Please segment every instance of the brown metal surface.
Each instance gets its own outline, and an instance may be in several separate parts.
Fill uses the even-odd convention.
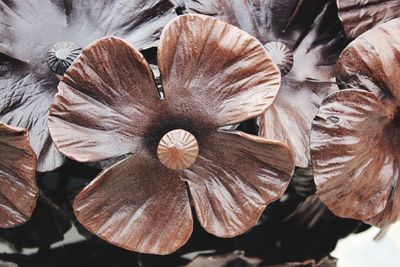
[[[160,100],[148,65],[138,51],[123,40],[113,37],[102,39],[86,48],[67,71],[51,109],[49,123],[51,135],[59,149],[68,156],[80,161],[95,161],[129,152],[132,156],[106,170],[90,184],[77,197],[73,206],[79,221],[92,232],[112,243],[130,250],[147,253],[164,254],[173,252],[186,242],[192,232],[192,217],[190,209],[188,189],[200,223],[209,232],[222,237],[231,237],[242,233],[254,225],[267,205],[281,196],[287,187],[294,168],[291,152],[283,143],[238,132],[218,132],[218,127],[258,116],[271,104],[279,88],[280,78],[279,71],[261,44],[253,37],[235,27],[213,18],[199,15],[184,15],[172,21],[165,27],[161,36],[158,60],[166,99]],[[190,133],[196,138],[200,153],[193,165],[180,171],[174,171],[164,166],[158,159],[157,148],[161,138],[167,133],[176,129],[182,129]]]
[[[169,132],[164,135],[161,139],[157,147],[157,152],[158,158],[163,165],[173,170],[180,170],[188,168],[193,165],[193,164],[197,158],[199,150],[198,144],[196,138],[190,133],[182,129],[177,129]]]
[[[15,0],[0,0],[0,121],[15,126],[26,128],[30,131],[30,141],[33,148],[38,157],[38,163],[37,167],[39,171],[47,171],[52,170],[61,165],[65,159],[56,149],[49,136],[47,124],[48,111],[54,96],[57,91],[58,79],[48,65],[47,60],[47,53],[54,44],[65,41],[73,42],[82,48],[101,37],[113,35],[121,37],[130,42],[140,49],[157,45],[159,33],[164,25],[170,20],[176,16],[174,5],[167,0],[125,0],[117,1],[95,0],[68,0],[64,1],[34,0],[19,1]]]
[[[325,99],[314,122],[311,137],[311,147],[315,180],[318,189],[318,193],[326,205],[337,215],[362,220],[378,226],[384,226],[397,220],[400,215],[400,189],[399,178],[400,154],[398,150],[400,143],[400,119],[399,115],[400,101],[400,19],[396,19],[378,26],[360,36],[345,49],[338,62],[337,80],[342,88],[351,88],[333,94]]]
[[[197,16],[184,16],[169,23],[169,27],[165,27],[161,36],[158,55],[158,63],[166,96],[165,103],[173,109],[169,113],[175,113],[179,112],[181,117],[186,113],[185,117],[191,119],[195,117],[194,110],[204,123],[214,126],[223,126],[240,122],[257,116],[270,107],[278,92],[280,85],[280,76],[278,68],[258,40],[245,32],[222,21],[198,14]],[[187,99],[187,105],[182,104],[183,98]]]
[[[0,123],[0,154],[2,158],[0,162],[0,228],[8,228],[17,226],[29,220],[36,205],[36,201],[39,190],[36,184],[35,174],[36,162],[36,157],[29,143],[28,133],[25,129],[12,127]]]
[[[396,0],[336,0],[338,8],[339,16],[343,24],[346,35],[349,39],[353,39],[377,25],[383,23],[392,19],[400,17],[400,1]]]
[[[206,0],[186,0],[186,6],[190,12],[213,16],[226,21],[241,28],[257,38],[270,50],[269,42],[279,42],[292,53],[293,59],[289,56],[283,63],[292,65],[288,73],[282,77],[282,83],[281,88],[273,104],[260,119],[260,125],[261,135],[269,139],[280,140],[286,143],[293,150],[296,166],[303,167],[310,167],[309,142],[309,137],[312,121],[317,113],[320,103],[328,94],[338,90],[337,86],[334,82],[334,71],[336,60],[344,47],[345,39],[341,24],[337,16],[337,11],[334,1],[326,0],[313,0],[309,1],[297,0],[266,0],[244,1]],[[277,49],[282,49],[278,44]]]

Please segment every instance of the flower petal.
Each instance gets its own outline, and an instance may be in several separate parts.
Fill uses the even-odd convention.
[[[315,116],[318,112],[319,105],[326,96],[339,89],[334,80],[334,73],[336,60],[344,46],[344,38],[340,23],[337,17],[335,6],[330,2],[321,7],[313,18],[314,22],[296,46],[294,51],[293,66],[289,73],[282,78],[282,85],[277,97],[272,106],[266,110],[264,116],[260,116],[260,134],[268,139],[279,140],[287,144],[293,152],[296,166],[305,168],[311,165],[309,151],[309,138],[312,122]],[[301,5],[301,9],[305,8]]]
[[[382,98],[393,97],[400,102],[400,19],[395,19],[379,25],[363,34],[351,43],[342,53],[337,64],[337,79],[341,88],[358,88],[367,90],[373,92]]]
[[[0,29],[0,52],[22,61],[29,62],[34,58],[38,58],[39,54],[46,53],[54,37],[60,35],[60,29],[64,29],[66,24],[66,16],[64,12],[55,2],[64,2],[61,0],[52,1],[48,0],[28,0],[24,1],[12,0],[0,0],[0,25],[3,25]]]
[[[24,1],[8,0],[0,0],[0,112],[1,120],[14,126],[29,128],[32,146],[38,157],[37,171],[48,171],[59,167],[65,159],[56,149],[49,136],[47,123],[48,111],[59,81],[50,69],[46,60],[48,52],[51,46],[59,42],[68,41],[76,43],[79,47],[85,47],[93,41],[108,35],[114,35],[123,37],[140,48],[151,46],[157,43],[162,27],[175,16],[175,7],[169,0],[130,0],[112,1],[76,0],[72,1],[54,0],[28,0]],[[3,66],[4,54],[13,59],[11,68]],[[14,65],[23,65],[19,71],[13,70]]]
[[[175,6],[168,0],[121,0],[117,1],[99,0],[76,0],[72,1],[54,0],[27,0],[23,1],[11,0],[0,0],[0,25],[5,26],[0,29],[0,52],[26,62],[33,62],[44,59],[51,45],[61,41],[71,41],[83,47],[100,38],[107,36],[117,36],[125,39],[139,49],[157,45],[161,30],[167,22],[176,17]]]
[[[270,141],[260,137],[250,135],[240,132],[220,132],[208,137],[207,141],[200,141],[199,145],[200,149],[198,159],[192,167],[183,171],[191,193],[198,218],[203,227],[209,232],[217,236],[228,237],[239,235],[255,225],[260,215],[267,205],[281,197],[288,185],[294,169],[293,159],[290,150],[283,143],[276,141]]]
[[[186,0],[185,4],[189,12],[211,16],[229,23],[236,26],[261,40],[262,32],[267,26],[269,21],[262,21],[261,18],[265,16],[266,12],[263,15],[264,7],[266,9],[268,0],[254,1],[236,1],[214,0]]]
[[[54,146],[49,135],[47,123],[49,110],[55,91],[53,88],[58,81],[55,77],[51,79],[45,80],[37,77],[26,63],[0,55],[0,121],[16,127],[27,128],[30,134],[30,143],[38,158],[37,167],[37,171],[47,171],[52,170],[58,167],[64,162],[64,158],[57,150]]]
[[[331,30],[332,23],[340,23],[337,17],[336,7],[332,1],[328,0],[312,0],[308,1],[298,0],[264,0],[242,1],[208,0],[186,0],[186,6],[190,12],[212,16],[236,26],[254,36],[264,44],[273,41],[279,41],[283,43],[293,50],[301,41],[306,36],[312,31],[321,26],[314,20],[328,9],[334,12],[335,17],[332,17],[330,22],[323,24],[324,32]],[[325,34],[312,37],[317,39],[328,36]]]
[[[192,233],[192,218],[186,185],[180,178],[178,173],[165,168],[154,158],[139,152],[139,154],[130,157],[105,170],[82,191],[76,198],[74,202],[74,210],[79,221],[90,231],[108,242],[126,249],[142,253],[165,254],[173,252],[186,243]]]
[[[385,22],[397,17],[400,17],[400,2],[391,0],[337,0],[338,11],[348,38],[353,39],[377,25]]]
[[[362,90],[342,90],[327,97],[322,104],[319,112],[313,123],[311,138],[311,153],[314,173],[314,177],[321,200],[337,215],[366,221],[379,214],[393,204],[399,207],[397,194],[400,160],[396,149],[399,143],[398,132],[398,126],[392,119],[391,108],[383,104],[375,94]],[[400,209],[390,211],[397,218],[400,214]],[[395,198],[390,197],[394,194]]]
[[[387,205],[384,210],[377,215],[372,218],[368,219],[368,223],[376,226],[381,228],[389,225],[399,220],[400,214],[400,182],[399,184],[397,179],[396,181],[396,185],[393,185],[389,197],[387,204]]]
[[[311,125],[314,118],[318,111],[319,106],[323,98],[330,92],[334,92],[337,88],[336,84],[329,82],[314,82],[310,81],[304,82],[299,82],[289,79],[283,79],[283,84],[281,90],[272,106],[261,116],[259,121],[260,125],[260,135],[268,139],[275,140],[279,140],[287,144],[294,154],[295,165],[303,168],[310,167],[309,141],[309,137],[311,129]]]
[[[133,47],[121,39],[112,37],[102,39],[86,48],[65,74],[51,108],[49,119],[49,126],[51,134],[56,145],[63,154],[78,161],[86,162],[103,160],[139,150],[143,143],[143,138],[147,133],[157,112],[161,112],[161,102],[157,93],[150,68],[141,54]]]
[[[114,35],[122,38],[132,44],[139,49],[147,48],[153,46],[157,46],[161,29],[171,20],[177,16],[174,4],[168,0],[121,0],[117,1],[101,0],[80,0],[72,3],[71,20],[77,25],[96,25],[95,30],[102,33],[101,37]]]
[[[337,15],[336,7],[332,1],[325,1],[314,0],[306,4],[307,1],[299,1],[304,3],[299,7],[304,12],[299,14],[297,20],[310,16],[307,20],[310,20],[310,26],[305,28],[308,30],[300,36],[293,48],[293,66],[291,71],[284,77],[286,78],[298,81],[321,82],[327,82],[334,79],[336,61],[347,43],[343,30]],[[308,9],[313,1],[316,6],[312,16],[308,14]],[[319,2],[317,5],[315,2]]]
[[[161,38],[158,53],[158,62],[162,78],[167,103],[184,113],[188,110],[188,103],[191,103],[189,108],[205,115],[209,121],[220,126],[240,122],[258,115],[271,105],[279,89],[280,83],[280,72],[260,42],[246,33],[231,25],[211,17],[199,15],[183,15],[170,22],[164,29]]]
[[[30,217],[35,207],[38,194],[38,189],[35,178],[36,158],[34,153],[29,144],[27,130],[20,128],[14,128],[0,123],[0,152],[2,156],[0,163],[0,228],[7,228],[16,226],[26,222]]]

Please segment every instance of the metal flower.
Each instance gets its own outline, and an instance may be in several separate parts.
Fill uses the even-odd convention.
[[[22,1],[12,0],[0,0],[0,120],[11,125],[29,129],[31,144],[38,158],[38,163],[37,167],[39,171],[49,171],[61,165],[64,159],[56,149],[48,133],[47,120],[49,108],[56,92],[58,83],[57,74],[62,74],[65,70],[80,53],[81,48],[102,37],[113,35],[122,37],[139,48],[145,48],[156,44],[162,27],[176,15],[174,6],[167,0],[125,0],[119,1],[97,0],[26,0]]]
[[[20,128],[16,128],[0,123],[0,153],[2,157],[0,164],[0,228],[7,228],[14,227],[26,222],[30,218],[35,207],[39,189],[36,184],[35,174],[36,162],[36,157],[32,149],[29,144],[29,140],[27,130]]]
[[[335,214],[360,220],[379,226],[387,225],[397,220],[400,215],[400,185],[399,181],[400,161],[400,154],[398,150],[400,143],[400,116],[400,19],[396,19],[380,25],[361,35],[344,50],[338,61],[337,79],[342,88],[354,88],[340,91],[328,96],[323,102],[319,112],[313,123],[311,138],[311,150],[315,180],[320,198]]]
[[[100,237],[120,247],[144,253],[165,254],[175,251],[189,239],[192,229],[191,201],[201,224],[208,232],[221,237],[231,237],[241,234],[254,225],[267,205],[281,196],[287,187],[294,168],[291,152],[285,144],[236,131],[232,132],[217,131],[219,127],[240,122],[257,116],[270,106],[278,91],[280,83],[279,70],[259,41],[237,28],[208,16],[194,15],[183,15],[170,22],[163,30],[158,51],[158,63],[162,79],[162,99],[158,91],[150,68],[141,54],[132,46],[118,38],[105,38],[89,46],[82,53],[65,74],[51,109],[49,120],[50,132],[58,148],[67,156],[79,161],[97,161],[127,153],[133,154],[128,158],[105,170],[76,197],[74,207],[77,218],[86,228]]]
[[[280,69],[283,77],[280,91],[274,103],[260,119],[261,135],[267,138],[281,140],[288,144],[294,153],[296,166],[303,167],[310,167],[309,148],[309,137],[312,121],[318,111],[319,106],[324,97],[338,89],[334,79],[334,71],[336,60],[345,45],[344,34],[337,13],[334,1],[326,0],[313,0],[309,1],[295,0],[266,0],[244,1],[209,0],[186,0],[186,6],[189,12],[199,13],[214,16],[239,27],[259,39],[265,46]]]
[[[337,2],[339,17],[343,24],[346,35],[349,39],[353,39],[377,25],[398,17],[400,17],[400,1],[396,0],[336,0]]]

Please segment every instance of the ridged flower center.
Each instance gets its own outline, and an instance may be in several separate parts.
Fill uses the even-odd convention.
[[[292,52],[287,46],[280,42],[270,42],[264,45],[266,49],[267,50],[277,66],[278,66],[281,72],[281,75],[284,76],[289,73],[293,65],[293,54]]]
[[[59,75],[63,75],[68,68],[79,55],[82,50],[79,46],[72,42],[68,41],[62,41],[64,42],[59,42],[53,45],[47,53],[47,60],[48,64],[52,71]]]
[[[193,164],[197,158],[199,150],[198,144],[196,138],[190,133],[184,130],[180,129],[176,129],[165,134],[161,139],[158,145],[157,150],[158,157],[161,163],[168,168],[174,170],[180,170],[188,168],[193,165]]]

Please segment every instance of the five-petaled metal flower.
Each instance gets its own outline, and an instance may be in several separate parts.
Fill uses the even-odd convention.
[[[255,224],[267,205],[281,196],[287,187],[294,168],[291,152],[285,144],[236,131],[230,132],[218,131],[219,127],[240,122],[257,116],[272,104],[280,85],[280,76],[278,68],[258,40],[234,26],[207,16],[197,15],[183,15],[170,22],[163,30],[158,51],[158,63],[162,79],[162,99],[157,91],[151,70],[142,55],[132,46],[118,38],[106,38],[94,43],[85,49],[64,75],[50,112],[49,122],[50,132],[58,148],[67,156],[82,162],[96,161],[128,153],[133,155],[105,170],[76,197],[74,207],[77,218],[87,229],[111,243],[134,251],[159,254],[171,253],[183,245],[191,235],[193,222],[190,202],[193,205],[200,223],[208,232],[221,237],[231,237],[241,234]]]
[[[54,146],[48,134],[47,120],[49,108],[57,90],[58,80],[56,74],[62,74],[65,70],[80,53],[81,48],[102,37],[114,35],[122,37],[139,48],[145,48],[156,45],[162,27],[176,15],[174,6],[167,0],[121,0],[117,1],[101,0],[26,0],[22,1],[14,0],[0,0],[0,120],[11,125],[26,128],[30,131],[30,141],[33,148],[38,157],[38,171],[45,171],[51,170],[61,165],[64,159]]]
[[[7,228],[17,226],[25,222],[30,218],[35,207],[39,189],[36,184],[35,174],[36,164],[36,157],[29,143],[28,133],[26,129],[11,127],[7,125],[0,123],[0,153],[2,157],[0,164],[0,228]]]
[[[296,0],[265,0],[243,1],[209,0],[185,0],[188,11],[217,17],[239,27],[259,39],[270,53],[275,62],[280,68],[282,75],[282,86],[274,103],[260,119],[260,133],[263,137],[284,141],[293,150],[296,166],[303,167],[310,167],[309,148],[309,137],[312,121],[317,113],[320,103],[328,94],[338,90],[337,86],[334,80],[334,72],[336,60],[345,45],[344,34],[338,17],[334,1],[328,0],[312,0],[308,1]]]
[[[315,180],[320,198],[337,215],[365,221],[378,226],[384,226],[397,220],[400,215],[400,153],[399,149],[400,143],[400,19],[395,19],[378,26],[361,35],[344,50],[338,61],[337,70],[337,79],[341,88],[346,89],[329,95],[323,102],[319,112],[313,123],[311,138],[311,150]]]

